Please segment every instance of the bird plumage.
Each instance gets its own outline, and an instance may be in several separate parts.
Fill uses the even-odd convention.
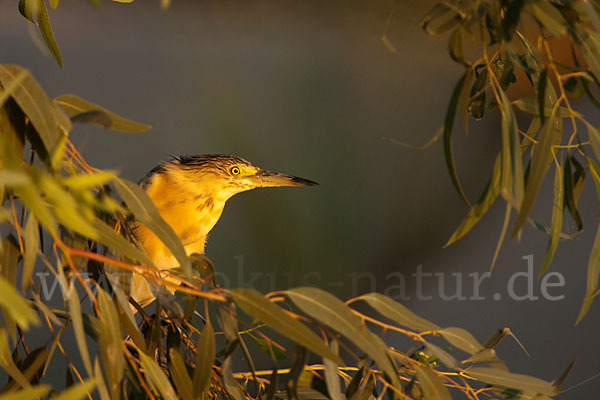
[[[181,240],[187,254],[203,253],[207,236],[219,219],[227,200],[238,193],[260,187],[291,186],[309,186],[317,183],[302,178],[263,170],[242,158],[235,156],[211,154],[207,155],[174,157],[152,169],[140,183],[154,203],[163,219],[170,225]],[[133,224],[134,235],[152,261],[160,270],[178,267],[178,262],[168,249],[152,231],[138,221]],[[134,274],[132,280],[131,295],[138,304],[145,306],[154,300],[155,296],[147,282],[141,275]]]

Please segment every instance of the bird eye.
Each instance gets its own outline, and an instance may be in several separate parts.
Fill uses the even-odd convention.
[[[230,170],[230,171],[232,175],[236,175],[240,174],[240,169],[237,167],[232,167]]]

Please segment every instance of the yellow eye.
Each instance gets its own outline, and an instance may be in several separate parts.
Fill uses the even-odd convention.
[[[240,169],[237,167],[233,167],[230,169],[230,173],[233,175],[239,175],[240,173]]]

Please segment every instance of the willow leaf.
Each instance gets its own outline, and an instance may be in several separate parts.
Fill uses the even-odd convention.
[[[439,375],[434,372],[430,367],[417,365],[414,367],[418,377],[420,386],[426,400],[453,400],[448,390],[444,385]]]
[[[472,367],[466,371],[467,374],[483,382],[493,385],[525,391],[529,391],[550,396],[557,394],[554,388],[549,382],[533,377],[525,375],[513,373],[499,369],[484,367]]]
[[[59,105],[71,116],[73,116],[91,111],[101,111],[111,122],[110,129],[129,133],[136,133],[148,131],[152,127],[149,125],[143,124],[129,120],[110,111],[100,106],[72,94],[65,94],[55,98],[54,101]]]
[[[558,166],[555,168],[554,187],[554,192],[552,218],[550,232],[550,237],[543,263],[539,273],[540,277],[544,274],[550,265],[556,251],[560,234],[562,229],[564,208],[564,185],[563,187],[564,180],[562,174],[562,168]],[[569,163],[568,158],[564,167]],[[570,170],[565,172],[570,174]]]
[[[500,182],[501,166],[500,157],[497,156],[492,175],[478,201],[469,211],[467,215],[445,245],[444,248],[461,238],[472,229],[487,212],[498,196],[500,192]]]
[[[353,312],[349,307],[336,297],[329,293],[314,287],[301,287],[285,291],[286,295],[306,314],[350,339],[354,344],[370,356],[389,377],[393,384],[400,386],[400,382],[395,368],[388,355],[387,346],[380,337],[371,332]]]
[[[238,288],[229,292],[241,309],[249,315],[263,322],[272,329],[321,356],[333,361],[338,365],[344,365],[342,360],[311,330],[305,325],[290,316],[282,310],[279,306],[268,300],[265,296],[253,289],[249,288]]]

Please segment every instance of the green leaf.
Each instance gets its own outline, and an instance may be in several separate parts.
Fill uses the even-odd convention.
[[[256,344],[263,352],[272,357],[274,356],[276,360],[282,360],[287,358],[287,354],[285,352],[274,346],[271,346],[269,342],[263,338],[257,337],[249,333],[247,334],[253,339]]]
[[[311,330],[305,325],[290,316],[286,313],[278,306],[266,298],[260,293],[253,289],[249,288],[232,289],[228,293],[232,296],[239,307],[247,314],[258,320],[264,322],[267,326],[310,350],[316,354],[333,361],[339,365],[344,365],[342,360]]]
[[[7,281],[4,277],[0,276],[0,293],[3,293],[0,297],[0,306],[3,310],[3,312],[10,316],[17,324],[21,328],[24,330],[28,330],[30,325],[39,325],[39,320],[37,315],[31,306],[15,289],[11,283]]]
[[[451,344],[456,347],[472,355],[475,354],[484,349],[484,347],[467,331],[461,328],[455,327],[448,327],[437,331],[441,336]]]
[[[100,313],[99,317],[100,321],[99,329],[100,333],[98,342],[99,346],[101,359],[106,375],[109,392],[111,393],[111,398],[116,399],[120,398],[121,384],[121,380],[125,363],[124,362],[122,330],[120,320],[114,302],[102,288],[98,288],[97,298],[98,300]]]
[[[461,15],[457,13],[457,9],[442,3],[437,3],[425,16],[420,23],[425,32],[430,35],[439,35],[455,27],[461,20]],[[435,21],[438,21],[442,17],[447,17],[446,21],[438,22],[438,26],[432,28],[430,24]]]
[[[0,93],[0,107],[2,107],[6,101],[10,98],[12,94],[22,83],[29,75],[28,71],[22,70],[15,78],[11,80],[9,84],[5,87],[3,89],[2,93]]]
[[[499,369],[484,367],[473,367],[466,370],[467,374],[483,382],[493,385],[501,386],[525,391],[529,391],[550,396],[554,396],[556,392],[554,388],[550,383],[543,380],[525,375],[513,373]]]
[[[53,398],[53,400],[78,400],[90,396],[92,392],[96,385],[94,380],[91,379],[70,387],[59,395]]]
[[[328,358],[323,358],[325,381],[328,389],[329,397],[333,400],[341,400],[346,398],[342,394],[340,383],[340,378],[338,374],[338,368],[336,364]],[[337,341],[333,339],[330,344],[331,349],[334,354],[338,354],[338,348],[339,346]]]
[[[379,293],[375,292],[363,295],[356,298],[353,300],[363,300],[385,317],[399,324],[400,325],[419,332],[435,330],[439,329],[439,326],[429,321],[418,316],[403,305]]]
[[[29,184],[30,182],[28,175],[21,171],[14,171],[8,170],[2,169],[4,170],[0,170],[0,185],[11,186]]]
[[[466,134],[470,133],[469,132],[469,114],[470,92],[470,88],[472,80],[474,76],[474,70],[471,68],[467,70],[465,80],[461,91],[459,97],[457,107],[457,113],[459,117],[460,122]],[[440,136],[443,131],[443,125],[439,134]]]
[[[61,183],[65,186],[75,191],[86,190],[98,186],[102,185],[114,179],[115,179],[116,175],[114,171],[99,171],[101,172],[90,174],[85,173],[69,175],[68,177],[61,179]]]
[[[400,385],[396,370],[388,355],[387,346],[380,337],[372,333],[352,311],[348,306],[331,294],[314,287],[301,287],[285,291],[286,295],[306,314],[350,339],[354,344],[370,356],[389,377],[394,385]]]
[[[27,379],[20,370],[16,366],[12,357],[11,351],[9,347],[8,338],[6,331],[2,328],[0,328],[0,365],[8,375],[18,383],[21,387],[25,388],[30,385]]]
[[[193,394],[196,399],[208,391],[210,384],[212,373],[212,368],[215,357],[215,343],[214,332],[211,324],[208,319],[204,328],[198,340],[196,350],[196,363],[193,375]]]
[[[600,275],[600,226],[599,224],[596,234],[588,262],[586,286],[586,292],[583,304],[580,310],[576,323],[577,325],[588,312],[593,300],[598,294],[598,287]]]
[[[33,23],[35,23],[34,17],[33,15],[35,10],[34,9],[37,5],[37,0],[19,0],[18,8],[20,13],[27,19]]]
[[[55,98],[54,101],[64,109],[68,114],[72,116],[91,111],[100,111],[112,121],[110,129],[128,133],[135,133],[144,132],[152,128],[150,125],[143,124],[126,119],[102,107],[81,98],[75,95],[69,94],[65,94]],[[96,123],[99,122],[95,120],[90,122]]]
[[[164,399],[167,400],[175,400],[179,398],[176,394],[167,377],[156,363],[154,359],[143,353],[139,353],[141,363],[144,370],[144,374],[153,391]]]
[[[516,119],[511,105],[504,91],[500,91],[503,112],[502,125],[502,150],[501,154],[502,166],[500,181],[500,192],[505,199],[513,208],[518,209],[523,201],[524,191],[524,183],[522,161],[522,156]]]
[[[0,400],[36,400],[43,397],[50,389],[50,387],[45,385],[40,385],[36,386],[31,386],[15,392],[5,393],[7,394],[0,395]]]
[[[18,245],[14,236],[10,233],[4,240],[0,242],[1,253],[0,254],[0,274],[10,286],[16,289],[16,282],[18,265],[20,253]],[[14,318],[8,311],[4,315],[5,322],[3,326],[9,334],[13,341],[17,340],[16,330],[17,332],[17,324]]]
[[[596,157],[596,159],[600,159],[600,134],[596,128],[586,121],[584,120],[585,124],[587,128],[588,136],[593,150]]]
[[[176,233],[168,223],[164,221],[152,200],[144,190],[138,185],[125,179],[115,178],[114,183],[116,189],[120,196],[138,220],[155,233],[160,240],[164,243],[175,257],[181,266],[185,274],[188,278],[192,278],[192,272],[189,258],[188,258],[184,247]]]
[[[45,3],[45,0],[37,0],[36,14],[40,32],[48,48],[53,55],[60,67],[62,67],[62,57],[54,36],[51,26],[48,14]]]
[[[24,70],[28,75],[17,88],[13,90],[11,97],[12,97],[30,120],[33,125],[43,144],[44,149],[37,149],[39,152],[43,150],[39,155],[48,157],[49,155],[53,154],[61,136],[63,135],[59,130],[55,118],[55,112],[49,98],[32,75],[28,72],[19,66],[8,64],[0,64],[0,84],[5,88],[9,86]]]
[[[40,347],[30,352],[25,359],[19,363],[18,368],[22,374],[22,377],[28,381],[32,380],[34,376],[41,371],[48,357],[49,353],[47,347]],[[10,380],[2,390],[9,392],[16,389],[21,384],[14,380]]]
[[[505,216],[499,239],[496,246],[492,260],[490,268],[490,272],[493,271],[498,256],[503,242],[507,231],[510,220],[512,208],[511,204],[507,202],[506,207]]]
[[[193,253],[189,255],[192,268],[200,273],[209,287],[214,288],[216,287],[216,271],[214,265],[210,259],[204,255],[199,253]]]
[[[243,400],[245,397],[233,375],[231,364],[231,357],[227,357],[224,361],[222,367],[223,381],[226,390],[228,394],[236,400]]]
[[[417,374],[420,386],[426,400],[453,400],[447,388],[443,384],[439,375],[438,375],[430,368],[426,366],[415,365],[414,368]]]
[[[554,7],[550,1],[538,0],[539,1],[530,2],[528,5],[532,13],[538,22],[546,28],[554,37],[560,37],[566,33],[566,22],[558,9]]]
[[[38,230],[39,226],[34,214],[30,213],[23,232],[23,236],[25,247],[25,253],[23,256],[22,283],[21,287],[23,292],[27,289],[32,274],[39,249],[39,232]]]
[[[547,76],[547,68],[544,68],[540,74],[540,77],[538,81],[537,90],[538,114],[542,124],[545,122],[546,115],[545,110],[545,102],[546,98],[545,93],[548,81]]]
[[[194,400],[192,381],[188,374],[183,358],[179,350],[175,348],[171,348],[169,353],[170,357],[169,369],[178,394],[183,400]]]
[[[26,207],[35,215],[37,219],[47,230],[52,235],[56,235],[57,230],[55,219],[50,210],[46,202],[41,197],[36,186],[33,182],[27,183],[29,184],[15,186],[12,188],[16,194]]]
[[[92,365],[89,353],[85,336],[83,320],[79,298],[76,289],[73,287],[68,294],[67,299],[69,306],[69,315],[71,319],[77,345],[83,363],[88,376],[92,376]]]
[[[114,277],[110,273],[106,273],[106,275],[109,279],[113,290],[115,294],[116,303],[118,304],[120,320],[127,333],[138,348],[145,352],[147,351],[145,342],[137,326],[128,301],[127,297],[121,288],[120,282]]]
[[[544,178],[553,159],[552,152],[552,146],[560,143],[562,132],[562,124],[556,124],[557,120],[554,112],[550,116],[543,125],[540,132],[540,136],[533,155],[529,174],[522,204],[511,235],[515,236],[520,232],[530,213],[536,200]]]
[[[484,68],[481,72],[476,72],[476,78],[474,83],[471,88],[470,93],[468,104],[467,108],[470,115],[472,115],[475,120],[480,120],[483,116],[485,111],[486,97],[486,89],[488,73],[487,69]],[[479,71],[477,67],[475,71]]]
[[[448,41],[449,53],[452,59],[456,62],[465,66],[465,67],[469,67],[471,65],[464,59],[463,46],[463,39],[462,41],[463,32],[462,27],[458,26],[452,33]]]
[[[535,116],[540,116],[540,111],[538,105],[539,104],[537,100],[532,98],[528,98],[523,97],[512,102],[515,106],[523,111]],[[560,118],[581,117],[582,115],[574,110],[572,115],[568,108],[560,106],[556,112],[556,116]],[[544,115],[550,115],[554,107],[550,104],[545,103],[544,108]]]
[[[462,361],[461,361],[462,364],[471,363],[487,362],[494,361],[498,361],[498,358],[494,349],[487,348],[483,350],[476,353],[470,357]]]
[[[230,342],[235,342],[238,338],[238,327],[237,314],[235,306],[235,303],[231,303],[224,306],[217,306],[217,316],[218,322],[226,338]]]
[[[458,361],[447,351],[433,344],[434,343],[425,342],[425,347],[445,365],[450,368],[456,368],[458,365]]]
[[[117,233],[110,227],[100,219],[96,218],[90,222],[95,231],[90,238],[96,240],[110,248],[110,249],[118,252],[122,255],[138,261],[147,266],[153,266],[153,264],[142,251],[137,248],[131,243]]]
[[[467,215],[460,225],[447,242],[444,247],[448,246],[457,240],[461,238],[472,229],[487,212],[498,196],[500,191],[500,165],[501,167],[500,158],[497,156],[492,175],[478,201],[469,211]]]
[[[552,219],[550,231],[550,237],[543,263],[538,276],[542,276],[546,271],[550,265],[556,251],[558,241],[562,228],[564,208],[564,190],[563,183],[562,168],[557,166],[555,169],[553,206]],[[565,164],[565,169],[569,162],[568,159]],[[570,171],[565,171],[565,173],[570,173]]]
[[[564,197],[563,210],[565,205],[575,222],[579,231],[583,231],[583,221],[577,207],[577,200],[583,183],[585,178],[585,173],[582,166],[579,163],[573,156],[567,156],[567,157],[564,167]],[[572,164],[575,168],[575,172],[570,171]]]
[[[456,189],[466,204],[470,206],[470,204],[463,190],[458,177],[455,165],[452,144],[452,132],[459,99],[462,88],[468,75],[468,70],[458,81],[453,91],[447,110],[444,125],[444,149],[447,168],[453,183]]]
[[[600,169],[594,160],[589,157],[586,157],[587,162],[591,175],[596,187],[596,191],[598,200],[598,207],[600,210]]]

